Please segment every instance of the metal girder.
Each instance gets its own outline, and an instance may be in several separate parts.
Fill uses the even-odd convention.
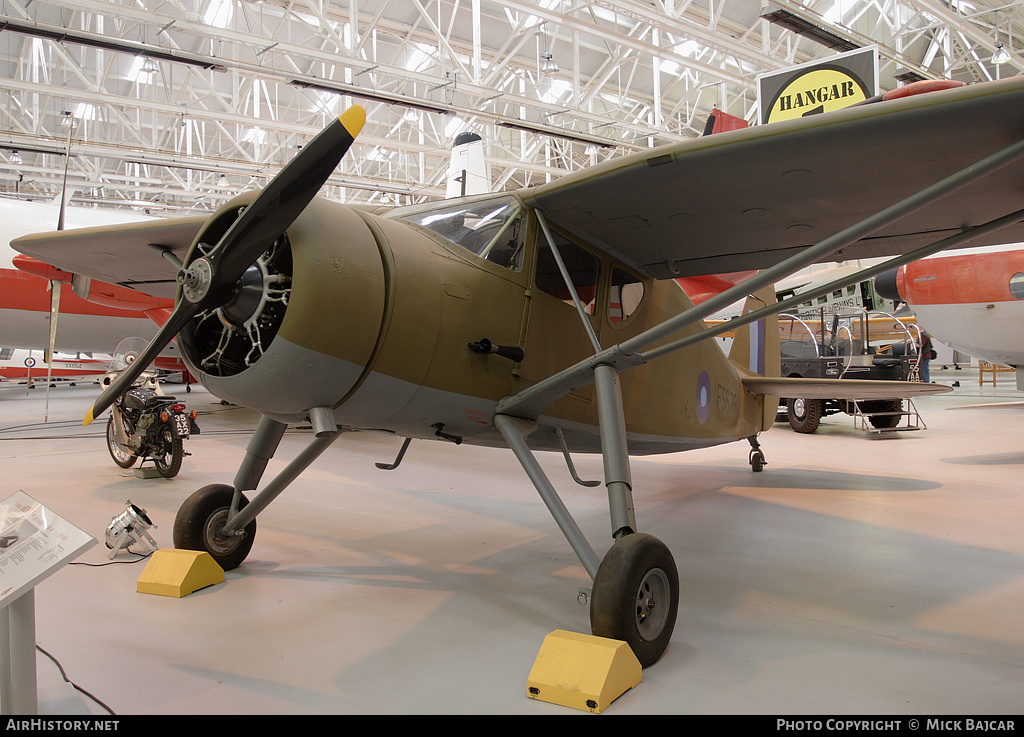
[[[68,111],[78,115],[69,175],[81,201],[160,209],[212,207],[238,190],[255,186],[290,158],[305,139],[359,92],[377,95],[367,102],[369,121],[351,158],[327,187],[327,196],[353,201],[406,202],[441,197],[449,147],[456,132],[471,128],[485,139],[493,183],[500,188],[530,186],[619,153],[699,135],[712,107],[752,120],[756,114],[755,83],[758,74],[830,55],[828,49],[762,20],[758,3],[613,0],[574,4],[563,0],[375,0],[242,3],[237,0],[6,0],[0,20],[0,69],[0,194],[52,198],[59,187],[60,154],[26,153],[60,146]],[[882,56],[882,87],[892,89],[897,66],[922,74],[974,80],[1019,74],[1022,67],[1020,1],[978,0],[955,6],[936,0],[780,0],[776,3],[860,45],[878,44]],[[990,61],[998,41],[1010,54],[1010,62],[997,68]],[[541,52],[553,53],[559,72],[541,70]],[[426,105],[412,121],[403,116],[412,101]]]

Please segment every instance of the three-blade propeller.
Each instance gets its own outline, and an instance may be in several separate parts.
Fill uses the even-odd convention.
[[[235,285],[245,272],[286,230],[313,199],[347,152],[365,122],[365,111],[360,106],[353,106],[326,127],[295,156],[243,211],[208,254],[197,257],[179,272],[178,281],[182,286],[174,311],[142,353],[106,388],[87,413],[84,424],[88,424],[111,405],[140,375],[197,312],[213,306],[219,306],[228,300]]]

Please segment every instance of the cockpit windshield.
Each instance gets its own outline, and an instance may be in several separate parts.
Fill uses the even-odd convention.
[[[509,195],[481,200],[435,203],[431,206],[420,206],[394,211],[389,215],[428,229],[457,245],[497,265],[514,270],[521,269],[525,229],[525,214],[522,206],[516,198]]]

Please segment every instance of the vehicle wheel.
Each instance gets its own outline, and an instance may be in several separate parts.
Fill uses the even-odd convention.
[[[867,413],[874,412],[884,412],[901,413],[903,409],[903,399],[894,399],[896,400],[872,402],[869,406],[862,405],[862,410]],[[868,414],[869,421],[875,428],[882,429],[891,429],[897,427],[903,419],[902,414],[882,415],[874,415]]]
[[[256,532],[256,520],[251,521],[244,529],[241,535],[226,537],[220,534],[226,523],[234,490],[231,486],[220,484],[205,486],[193,493],[181,506],[176,516],[173,531],[173,541],[175,548],[208,552],[223,570],[230,570],[239,566],[251,550]],[[242,494],[239,509],[244,508],[249,500]]]
[[[821,417],[822,409],[821,400],[814,399],[790,398],[787,403],[787,411],[790,426],[797,432],[806,434],[813,433],[818,427]]]
[[[172,478],[178,474],[184,454],[182,439],[175,437],[169,428],[164,428],[161,435],[161,445],[162,453],[154,457],[154,463],[160,475],[165,478]]]
[[[672,555],[664,544],[653,536],[634,533],[619,539],[604,557],[595,576],[591,604],[591,622],[593,635],[624,641],[629,645],[642,667],[648,667],[659,659],[668,645],[673,631],[678,609],[678,574]]]
[[[764,455],[761,451],[751,451],[749,458],[749,462],[753,472],[761,472],[766,464],[766,461]]]
[[[116,433],[114,422],[114,417],[111,415],[108,419],[106,434],[107,445],[109,453],[116,465],[122,468],[129,468],[133,466],[136,460],[136,456],[132,453],[123,449],[115,441]]]

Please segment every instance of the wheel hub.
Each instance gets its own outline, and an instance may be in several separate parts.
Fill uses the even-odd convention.
[[[204,538],[211,553],[223,555],[233,552],[238,545],[245,532],[241,532],[237,535],[226,535],[222,533],[226,526],[230,513],[230,509],[225,507],[216,511],[208,518],[203,531]]]
[[[671,589],[667,574],[661,568],[656,568],[649,571],[642,579],[637,594],[636,619],[638,632],[644,640],[653,640],[660,634],[665,625],[669,612],[668,608],[658,608],[658,602],[670,596]]]

